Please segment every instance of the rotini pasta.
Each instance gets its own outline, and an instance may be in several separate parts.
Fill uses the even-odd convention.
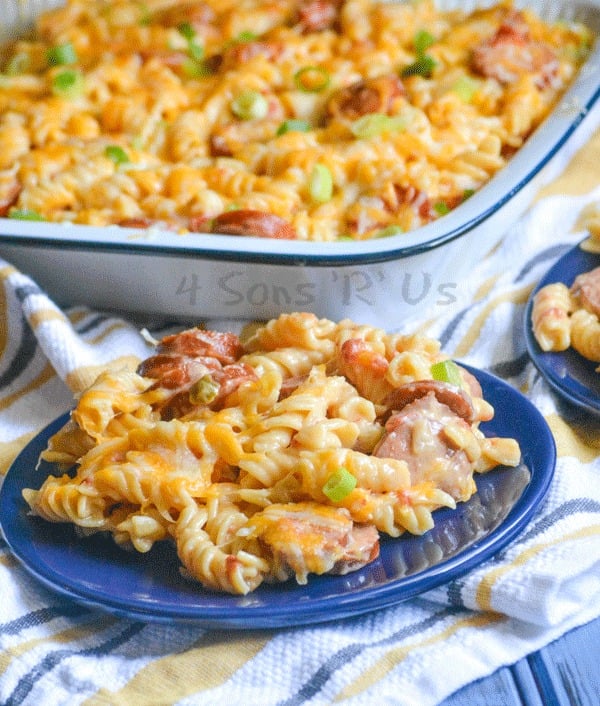
[[[379,0],[249,0],[234,3],[221,0],[103,0],[66,0],[65,6],[39,16],[33,36],[14,41],[5,49],[0,81],[0,216],[144,228],[152,226],[188,233],[218,233],[316,241],[363,240],[414,229],[451,211],[498,172],[553,108],[585,59],[593,40],[590,30],[575,22],[545,22],[531,11],[514,9],[509,1],[471,12],[439,12],[432,0],[390,3]]]
[[[542,288],[535,296],[532,312],[532,322],[534,335],[543,351],[555,351],[566,350],[570,345],[570,334],[571,324],[569,316],[573,309],[573,301],[568,287],[562,283],[553,283]]]
[[[345,573],[359,568],[378,557],[380,532],[396,537],[405,532],[422,534],[433,526],[435,509],[466,500],[476,491],[474,474],[501,465],[516,465],[521,458],[517,442],[511,439],[485,439],[478,424],[492,415],[475,378],[440,352],[439,342],[424,337],[388,335],[383,330],[346,321],[336,323],[305,313],[291,313],[266,323],[241,341],[237,336],[194,328],[163,338],[136,371],[104,372],[80,397],[67,425],[51,438],[42,458],[73,470],[44,480],[39,490],[26,489],[23,494],[33,513],[46,521],[72,523],[82,535],[107,532],[119,546],[147,553],[156,542],[173,542],[185,574],[208,589],[242,594],[256,589],[261,583],[294,579],[304,584],[311,573]],[[419,375],[396,377],[396,359],[411,352],[420,354]]]
[[[562,351],[571,347],[584,357],[595,362],[600,362],[600,266],[590,271],[578,274],[570,288],[560,282],[546,285],[537,292],[534,298],[532,310],[532,330],[537,341],[543,351]]]
[[[589,312],[585,309],[579,309],[572,315],[571,328],[572,347],[585,357],[595,362],[600,362],[600,323],[597,316]]]

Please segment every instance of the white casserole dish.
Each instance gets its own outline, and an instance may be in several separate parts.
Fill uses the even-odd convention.
[[[558,173],[568,157],[589,137],[600,122],[600,45],[599,41],[575,81],[553,112],[504,168],[486,186],[446,216],[409,233],[371,241],[323,243],[214,235],[177,235],[166,232],[45,223],[0,218],[0,256],[34,278],[59,304],[78,303],[104,309],[165,315],[176,319],[233,318],[270,318],[284,311],[305,310],[335,320],[347,317],[397,327],[410,318],[441,313],[467,294],[469,272],[488,253],[531,201],[540,186]],[[548,21],[560,18],[582,20],[600,36],[600,1],[564,2],[525,2]],[[4,32],[20,32],[36,12],[62,3],[55,1],[22,3],[9,1]],[[459,6],[464,9],[491,3],[459,3],[450,0],[437,2],[441,10]]]

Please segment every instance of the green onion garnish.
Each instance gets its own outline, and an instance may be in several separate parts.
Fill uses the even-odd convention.
[[[49,65],[54,66],[75,64],[78,59],[75,48],[72,43],[69,42],[64,44],[55,46],[48,49],[46,53],[46,57]]]
[[[423,55],[430,46],[435,43],[436,39],[431,33],[426,30],[420,30],[415,34],[414,41],[414,47],[417,54],[419,56]]]
[[[192,25],[188,22],[180,23],[177,28],[179,32],[187,41],[187,47],[189,56],[196,61],[201,61],[204,57],[204,47],[196,41],[196,33]]]
[[[463,193],[463,201],[465,201],[469,198],[474,195],[475,191],[474,189],[465,189]]]
[[[64,70],[54,76],[52,83],[52,93],[55,95],[70,98],[74,98],[78,97],[83,93],[84,83],[84,77],[79,71],[73,70]]]
[[[308,132],[311,128],[311,124],[307,121],[296,119],[288,119],[283,122],[278,128],[276,132],[278,136],[285,134],[292,131],[303,132]]]
[[[309,182],[309,192],[312,200],[319,203],[325,203],[331,199],[333,192],[333,178],[329,169],[325,166],[321,164],[316,164],[313,168]]]
[[[189,56],[193,59],[197,61],[201,61],[204,57],[204,47],[196,42],[191,40],[188,44],[188,50]]]
[[[195,405],[208,404],[215,399],[219,391],[219,384],[209,375],[205,375],[198,380],[190,387],[188,396],[191,403]]]
[[[458,365],[453,360],[444,360],[431,365],[430,371],[434,380],[448,383],[458,387],[462,387],[462,379]]]
[[[359,118],[351,124],[350,129],[354,136],[360,138],[368,138],[388,132],[404,130],[407,124],[406,116],[391,116],[381,113],[370,113]]]
[[[393,224],[386,227],[378,231],[375,235],[376,238],[390,237],[405,233],[402,227],[398,225]]]
[[[105,156],[111,160],[117,165],[129,162],[129,158],[127,154],[123,148],[117,145],[108,145],[105,149]]]
[[[193,58],[189,57],[184,60],[181,67],[184,74],[189,78],[199,78],[211,75],[213,72],[206,62],[202,61],[198,61]]]
[[[456,80],[452,86],[452,91],[456,93],[461,100],[466,103],[469,103],[479,88],[479,83],[477,80],[465,75],[463,75]]]
[[[191,23],[187,22],[181,22],[177,27],[178,32],[188,41],[194,39],[196,35],[196,33]]]
[[[330,74],[324,68],[317,66],[305,66],[297,71],[294,75],[294,81],[298,89],[307,92],[319,92],[328,87],[331,79]]]
[[[8,218],[18,220],[39,221],[43,221],[44,219],[39,213],[33,210],[29,209],[25,209],[11,208],[8,213]]]
[[[326,497],[333,502],[339,502],[345,499],[356,487],[357,481],[356,477],[349,472],[345,467],[341,467],[331,475],[323,486],[322,490]]]
[[[239,118],[243,120],[262,119],[268,114],[268,102],[264,95],[257,91],[253,90],[247,90],[240,93],[232,102],[230,106],[233,113]]]
[[[249,30],[240,32],[236,37],[234,41],[240,43],[245,43],[249,42],[254,41],[258,38],[257,34]]]
[[[148,7],[144,3],[140,3],[140,16],[138,21],[140,26],[149,26],[152,22],[152,15]]]
[[[424,54],[425,55],[418,56],[415,62],[407,66],[402,70],[401,75],[403,77],[418,75],[428,78],[430,77],[437,63],[431,56]]]
[[[439,201],[434,204],[433,207],[437,214],[441,216],[446,214],[450,212],[450,208],[447,203],[443,201]]]

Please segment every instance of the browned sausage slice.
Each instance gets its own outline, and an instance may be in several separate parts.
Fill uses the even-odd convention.
[[[274,573],[279,580],[295,575],[299,583],[306,583],[308,573],[322,574],[327,573],[344,574],[358,569],[376,558],[379,553],[379,534],[374,526],[355,525],[346,509],[333,507],[312,502],[300,502],[285,504],[272,504],[252,517],[253,535],[272,555],[274,562]]]
[[[16,204],[21,191],[22,187],[18,182],[14,182],[6,191],[4,195],[0,196],[0,217],[7,216],[12,206]]]
[[[282,53],[283,48],[280,43],[261,41],[252,41],[250,42],[243,42],[234,44],[227,48],[223,56],[223,60],[226,68],[235,66],[246,63],[257,56],[261,56],[270,61],[274,60]]]
[[[344,117],[350,120],[354,120],[371,113],[389,113],[393,106],[395,99],[403,95],[405,90],[400,78],[395,75],[386,75],[363,80],[342,88],[335,92],[328,101],[327,112],[330,117]]]
[[[316,32],[332,28],[335,24],[338,16],[338,12],[339,0],[303,0],[298,7],[298,23],[303,33]]]
[[[503,84],[509,84],[526,74],[537,74],[536,83],[540,89],[550,85],[558,73],[559,63],[556,55],[550,47],[529,37],[529,29],[521,12],[512,10],[492,38],[482,41],[472,52],[472,69],[486,77],[493,78]]]
[[[571,288],[571,292],[579,301],[586,310],[600,318],[600,266],[590,271],[581,274],[577,276]]]
[[[418,380],[400,386],[389,393],[384,402],[385,406],[391,411],[399,411],[412,402],[427,395],[432,393],[440,403],[444,404],[458,416],[469,422],[474,421],[475,413],[471,400],[465,391],[453,385],[435,380]]]
[[[205,26],[215,20],[215,12],[208,3],[196,1],[191,2],[176,3],[171,7],[157,13],[156,17],[163,26],[177,27],[185,23],[191,25],[196,31],[200,31]]]
[[[379,554],[379,533],[373,525],[354,525],[353,529],[348,535],[345,543],[343,555],[335,564],[333,568],[330,572],[332,574],[343,575],[359,569],[376,559]]]
[[[472,433],[469,425],[465,420],[458,416],[446,405],[438,401],[434,393],[431,391],[424,396],[414,400],[392,415],[386,423],[384,435],[372,454],[381,458],[393,458],[405,462],[408,467],[412,485],[427,481],[449,494],[457,501],[467,499],[473,493],[473,465],[464,449],[458,448],[453,438],[446,433],[449,428],[462,429],[466,439]]]
[[[278,216],[260,211],[247,209],[239,209],[225,212],[214,218],[211,227],[211,233],[252,236],[263,238],[284,239],[296,239],[296,232],[289,222]]]
[[[209,367],[203,362],[186,356],[174,354],[157,354],[146,359],[139,365],[137,371],[139,375],[160,381],[160,387],[168,389],[175,389],[190,385],[209,372]],[[215,360],[211,367],[213,371],[218,364]]]
[[[193,328],[163,338],[158,345],[158,352],[177,353],[192,357],[211,357],[224,364],[230,364],[237,360],[243,353],[243,347],[238,337],[231,332],[227,333],[197,328]]]

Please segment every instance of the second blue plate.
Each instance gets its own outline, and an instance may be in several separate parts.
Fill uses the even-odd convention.
[[[600,266],[600,255],[585,251],[578,245],[567,252],[554,264],[540,281],[531,295],[526,309],[525,332],[527,350],[534,364],[549,384],[562,398],[594,415],[600,416],[600,373],[595,371],[599,364],[588,360],[572,349],[560,352],[543,352],[533,336],[531,317],[534,296],[542,287],[555,282],[561,282],[570,287],[577,275]]]

